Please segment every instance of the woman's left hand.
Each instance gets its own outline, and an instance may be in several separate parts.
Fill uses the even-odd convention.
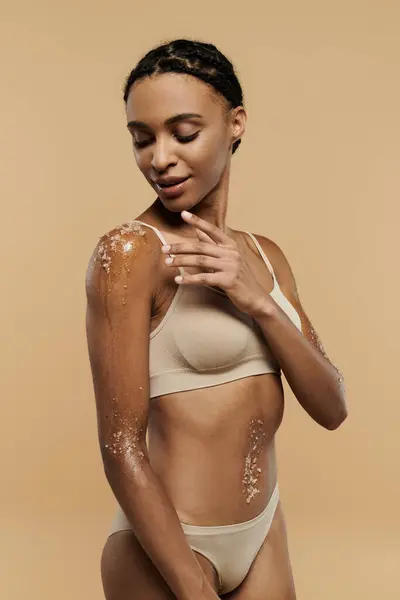
[[[201,218],[186,211],[182,211],[181,215],[185,222],[194,226],[198,231],[199,241],[190,241],[172,244],[162,248],[163,252],[175,255],[171,262],[166,259],[166,263],[172,266],[188,266],[213,271],[194,274],[185,273],[183,277],[178,276],[174,279],[181,285],[194,284],[201,284],[221,288],[238,309],[252,316],[269,314],[274,309],[274,301],[259,284],[245,259],[240,252],[237,243],[216,226]]]

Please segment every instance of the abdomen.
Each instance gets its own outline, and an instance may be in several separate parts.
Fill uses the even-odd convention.
[[[281,378],[275,374],[265,374],[242,379],[212,387],[172,394],[152,400],[149,418],[149,454],[152,467],[161,479],[181,521],[186,523],[198,525],[220,525],[246,521],[258,515],[266,505],[276,480],[276,469],[274,447],[274,437],[283,417],[284,402]]]

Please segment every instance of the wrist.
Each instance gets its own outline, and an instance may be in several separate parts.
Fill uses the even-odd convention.
[[[258,299],[258,300],[249,312],[249,315],[256,320],[268,318],[272,318],[276,312],[276,304],[272,298],[263,296]]]
[[[181,600],[219,600],[219,597],[212,584],[207,577],[204,571],[201,571],[202,577],[200,581],[197,581],[195,586],[193,585],[175,596]]]

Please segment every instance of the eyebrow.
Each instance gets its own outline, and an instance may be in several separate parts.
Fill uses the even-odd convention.
[[[174,123],[193,118],[202,118],[202,115],[195,113],[181,113],[168,118],[164,123],[166,125],[174,124]],[[127,123],[127,127],[137,127],[141,128],[150,129],[150,128],[146,123],[139,121],[130,121]]]

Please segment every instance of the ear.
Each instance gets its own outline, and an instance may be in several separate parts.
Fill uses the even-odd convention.
[[[243,137],[245,130],[247,119],[247,113],[244,107],[240,106],[232,109],[232,122],[231,120],[232,128],[232,143]]]

